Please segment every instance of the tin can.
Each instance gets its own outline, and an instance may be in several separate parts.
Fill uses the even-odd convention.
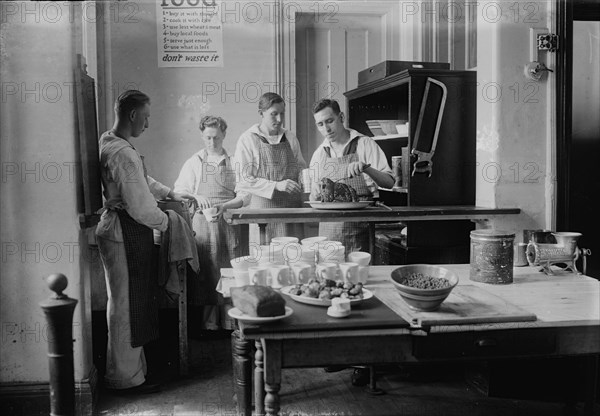
[[[513,282],[513,247],[515,234],[504,231],[496,230],[475,230],[470,233],[471,240],[470,257],[470,280],[484,283],[495,284],[508,284]]]

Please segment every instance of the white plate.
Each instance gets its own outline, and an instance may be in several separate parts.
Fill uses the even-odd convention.
[[[346,202],[332,202],[310,201],[306,201],[306,203],[310,204],[312,208],[318,209],[329,210],[338,210],[357,209],[361,209],[371,205],[374,201],[368,201]]]
[[[282,294],[289,296],[294,300],[300,303],[302,303],[319,306],[331,306],[331,300],[325,300],[299,295],[291,294],[290,291],[295,286],[286,286],[280,290]],[[363,293],[363,298],[359,299],[349,299],[352,306],[353,305],[359,304],[373,297],[373,293],[363,287],[362,291]]]
[[[273,322],[280,320],[290,316],[293,314],[293,309],[285,305],[285,313],[284,315],[265,317],[258,317],[250,316],[241,312],[238,308],[232,308],[227,311],[229,316],[242,322],[255,323],[253,324]]]

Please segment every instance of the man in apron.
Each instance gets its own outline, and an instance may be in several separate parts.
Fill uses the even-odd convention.
[[[230,225],[223,218],[223,212],[231,208],[238,208],[248,203],[249,195],[242,193],[235,195],[236,175],[232,160],[223,147],[227,126],[226,121],[219,117],[205,116],[200,122],[200,129],[205,147],[196,153],[185,162],[175,183],[174,191],[193,194],[198,202],[198,209],[193,218],[193,228],[200,261],[201,279],[188,281],[188,304],[202,307],[202,323],[199,328],[192,328],[192,333],[197,329],[211,331],[220,329],[219,304],[223,303],[216,290],[220,275],[220,268],[229,268],[231,259],[247,254],[248,248],[241,245],[242,237],[242,230],[247,230],[240,225]],[[211,207],[217,208],[217,212],[210,222],[201,211]]]
[[[370,137],[362,135],[358,132],[344,127],[344,115],[341,111],[338,103],[334,100],[322,99],[313,106],[313,114],[317,128],[324,138],[323,143],[315,150],[310,163],[313,181],[310,200],[320,200],[319,183],[324,178],[344,183],[355,189],[360,200],[368,200],[378,196],[378,186],[386,188],[392,188],[394,183],[392,173],[384,153],[377,143]],[[333,241],[340,241],[344,244],[346,253],[354,251],[366,251],[369,246],[369,231],[367,223],[338,222],[328,223],[320,222],[319,227],[319,235],[326,236]]]
[[[392,188],[394,183],[392,172],[388,164],[384,153],[374,140],[355,131],[344,127],[344,116],[336,100],[322,99],[313,105],[313,114],[317,128],[324,138],[323,142],[316,150],[311,158],[310,169],[312,175],[311,200],[320,200],[320,181],[324,178],[344,183],[354,188],[360,200],[368,200],[378,196],[378,186],[386,188]],[[367,251],[369,244],[369,229],[367,223],[347,222],[320,222],[319,227],[319,235],[328,237],[329,240],[342,242],[346,253],[354,251]],[[358,386],[367,384],[369,374],[366,368],[355,368],[351,383]],[[326,372],[342,371],[346,366],[330,366],[325,368]]]
[[[124,393],[149,393],[158,391],[159,385],[146,381],[147,369],[143,346],[158,337],[158,307],[156,295],[157,286],[156,275],[152,269],[153,247],[153,228],[165,232],[168,227],[168,216],[158,208],[156,199],[170,198],[174,200],[193,199],[192,195],[174,192],[146,174],[143,159],[130,142],[131,138],[139,137],[149,124],[150,100],[148,96],[137,90],[128,90],[119,96],[115,104],[115,121],[112,129],[102,134],[99,144],[101,173],[105,202],[102,215],[96,230],[97,241],[104,269],[108,296],[107,310],[108,338],[106,373],[104,379],[107,388]]]
[[[261,117],[261,123],[252,126],[240,136],[236,147],[235,158],[237,164],[239,178],[237,189],[252,194],[249,208],[297,208],[302,206],[301,196],[302,188],[299,182],[300,171],[306,167],[300,148],[298,140],[293,133],[283,128],[285,111],[285,104],[283,98],[277,94],[269,92],[262,95],[259,101],[259,113]],[[291,236],[301,239],[303,235],[303,224],[285,224],[269,224],[266,229],[266,240],[263,244],[269,244],[272,237]],[[260,244],[257,225],[251,223],[249,240],[251,245],[256,245]]]

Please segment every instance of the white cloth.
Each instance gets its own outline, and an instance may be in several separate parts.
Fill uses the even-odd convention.
[[[204,180],[203,175],[203,170],[201,158],[208,164],[214,167],[211,172],[218,172],[217,166],[225,159],[229,158],[229,163],[234,169],[236,165],[234,158],[228,155],[224,149],[224,154],[219,157],[214,159],[209,158],[206,149],[201,149],[185,162],[180,171],[179,175],[174,184],[174,192],[187,192],[197,196],[203,194],[200,190]],[[237,191],[236,196],[242,196],[243,206],[247,206],[252,196],[248,193],[243,191]]]
[[[350,133],[350,138],[346,144],[345,149],[355,137],[359,137],[356,153],[359,161],[371,165],[371,167],[379,171],[392,175],[392,171],[388,163],[384,152],[372,138],[365,136],[353,129],[348,129]],[[328,139],[324,139],[320,146],[314,152],[309,165],[311,181],[313,182],[313,186],[318,184],[320,177],[328,175],[323,175],[321,171],[327,168],[326,160],[328,156],[324,149],[325,147],[329,147],[331,153],[331,157],[335,158],[343,156],[343,151],[341,155],[335,152]],[[368,174],[363,173],[366,184],[374,197],[378,197],[378,186]]]
[[[143,347],[131,347],[131,341],[129,299],[129,277],[124,243],[98,237],[97,241],[104,269],[108,298],[107,307],[108,337],[107,347],[105,383],[108,388],[117,389],[122,389],[134,387],[144,383],[147,370]]]
[[[256,178],[257,171],[261,162],[259,159],[259,150],[252,138],[252,132],[266,138],[272,144],[279,143],[284,134],[290,145],[293,154],[297,161],[300,170],[306,168],[306,162],[303,158],[298,139],[294,133],[288,130],[284,130],[276,136],[269,136],[264,132],[259,129],[259,123],[251,127],[241,135],[237,143],[234,158],[236,164],[237,180],[236,191],[245,192],[266,198],[271,199],[275,189],[276,182],[262,178]]]
[[[132,145],[125,140],[113,135],[110,131],[104,133],[100,139],[100,159],[103,190],[105,200],[103,213],[96,229],[96,235],[113,241],[122,242],[123,238],[121,226],[114,208],[125,209],[134,220],[150,228],[165,232],[168,226],[168,216],[158,208],[156,200],[166,198],[171,189],[169,188],[149,176],[145,176],[142,158]]]

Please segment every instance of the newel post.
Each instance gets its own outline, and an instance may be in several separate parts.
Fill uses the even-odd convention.
[[[62,274],[52,274],[46,278],[46,282],[55,295],[40,303],[46,317],[48,329],[48,355],[50,379],[51,416],[70,416],[74,415],[75,404],[73,350],[72,325],[74,311],[77,301],[62,293],[66,288],[68,284],[66,276]]]

